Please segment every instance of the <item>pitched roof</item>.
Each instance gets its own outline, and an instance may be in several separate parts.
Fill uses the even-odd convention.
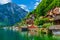
[[[60,20],[60,7],[57,7],[52,10],[50,10],[47,14],[47,16],[51,16],[50,17],[55,19],[53,20]]]
[[[60,14],[60,7],[57,7],[53,9],[52,12],[55,14]]]
[[[58,15],[60,14],[60,7],[55,7],[55,8],[47,12],[48,17],[49,16]]]
[[[27,19],[26,22],[28,24],[34,24],[34,20],[30,19]]]
[[[38,28],[36,26],[32,25],[30,26],[27,27],[29,28]]]
[[[54,25],[48,28],[51,30],[56,29],[56,30],[59,29],[60,31],[60,25]]]

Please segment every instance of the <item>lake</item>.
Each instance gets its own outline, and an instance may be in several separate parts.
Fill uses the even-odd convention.
[[[11,30],[5,29],[0,29],[0,40],[60,40],[60,36],[59,38],[54,37],[53,39],[53,37],[49,37],[45,35],[43,36],[39,35],[41,36],[29,36],[28,38],[28,34],[27,36],[28,32],[23,32]]]
[[[4,29],[0,29],[0,40],[25,40],[25,36],[24,38],[22,31],[21,33],[17,31],[9,30]],[[26,34],[26,33],[25,32],[25,34]]]

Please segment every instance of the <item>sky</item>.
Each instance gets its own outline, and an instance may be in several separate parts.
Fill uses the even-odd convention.
[[[15,3],[25,10],[29,12],[35,9],[36,9],[37,5],[42,1],[40,0],[0,0],[0,4],[5,4],[10,2]]]

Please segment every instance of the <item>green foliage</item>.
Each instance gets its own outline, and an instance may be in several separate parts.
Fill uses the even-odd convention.
[[[39,25],[37,26],[42,25],[48,21],[50,19],[41,17],[37,19],[36,19],[34,23],[36,24],[34,25]]]
[[[39,26],[39,25],[45,25],[47,27],[47,26],[50,26],[50,24],[52,24],[52,23],[48,22],[49,20],[48,18],[39,18],[40,16],[45,16],[47,12],[56,7],[60,7],[60,0],[42,0],[35,10],[31,12],[32,14],[36,13],[36,17],[34,23]],[[47,22],[47,23],[46,22]],[[46,23],[46,24],[45,23]]]
[[[42,25],[42,26],[45,25],[46,27],[51,25],[53,23],[47,22],[50,20],[47,18],[41,18],[41,16],[45,16],[47,12],[56,7],[60,7],[60,0],[42,0],[39,5],[38,5],[36,9],[29,13],[28,14],[26,17],[26,18],[30,18],[31,13],[32,14],[36,14],[35,21],[34,19],[34,24],[39,26]],[[24,20],[24,22],[25,22],[25,21]],[[23,23],[23,22],[22,21],[22,23]]]
[[[51,26],[52,24],[53,26],[53,22],[49,22],[49,18],[44,18],[43,16],[41,17],[40,17],[34,21],[35,25],[41,26],[47,28]]]
[[[42,0],[35,10],[33,11],[36,13],[38,14],[36,15],[42,16],[46,15],[47,12],[57,6],[60,7],[60,0]]]
[[[42,27],[48,28],[52,25],[54,24],[50,23],[46,23],[42,25],[44,26]]]

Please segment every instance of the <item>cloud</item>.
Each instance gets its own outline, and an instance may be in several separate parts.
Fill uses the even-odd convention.
[[[35,1],[41,2],[43,0],[37,0]]]
[[[22,7],[21,8],[25,9],[26,7],[27,6],[22,4],[18,6]]]
[[[0,4],[5,4],[9,2],[11,2],[11,0],[0,0]]]
[[[41,2],[42,0],[39,1]]]
[[[29,12],[29,11],[26,5],[22,4],[18,6],[22,7],[21,8]]]
[[[36,2],[35,5],[38,5],[39,3],[40,2]]]
[[[35,10],[38,5],[42,0],[36,0],[36,3],[34,4],[34,8]]]
[[[38,6],[39,2],[37,2],[33,5],[35,5],[34,8],[35,10],[37,6]]]

